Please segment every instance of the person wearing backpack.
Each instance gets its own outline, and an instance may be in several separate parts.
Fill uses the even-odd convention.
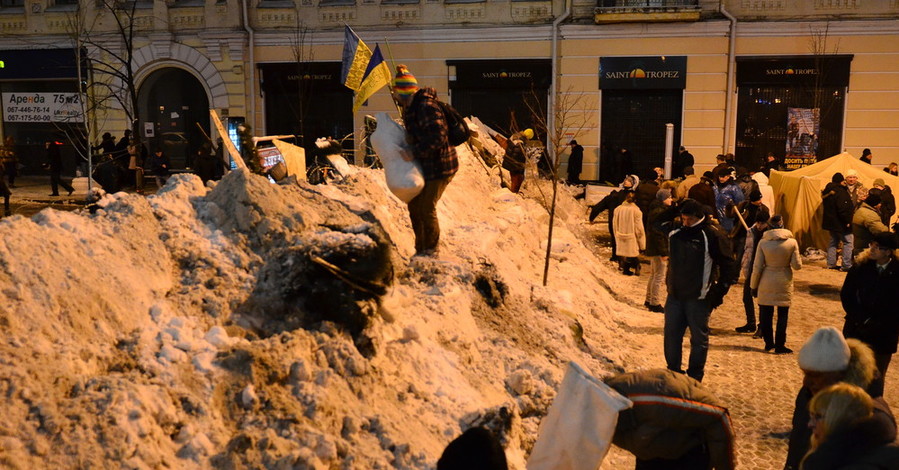
[[[412,150],[413,158],[420,164],[425,182],[424,187],[420,193],[408,203],[411,222],[415,238],[415,256],[437,256],[440,232],[436,206],[444,191],[458,170],[459,165],[455,147],[449,142],[449,132],[446,115],[442,104],[437,98],[437,91],[431,87],[419,88],[417,81],[405,65],[398,65],[393,90],[393,98],[403,111],[403,118],[406,128],[407,140]]]

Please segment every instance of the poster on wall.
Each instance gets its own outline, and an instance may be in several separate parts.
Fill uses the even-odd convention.
[[[47,123],[80,123],[84,121],[81,109],[81,97],[80,93],[58,92],[11,92],[2,94],[3,110],[3,121],[8,122]]]
[[[820,122],[820,108],[796,108],[788,107],[786,150],[785,164],[788,169],[792,170],[816,163],[817,159],[818,138]]]

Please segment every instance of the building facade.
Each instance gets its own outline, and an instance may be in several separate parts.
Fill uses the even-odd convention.
[[[188,166],[190,152],[208,133],[216,137],[206,108],[215,109],[220,116],[249,122],[258,134],[301,134],[307,141],[326,136],[360,143],[365,115],[397,112],[387,91],[379,91],[355,115],[352,111],[352,93],[340,84],[340,64],[346,23],[372,48],[378,43],[390,65],[405,63],[422,85],[432,86],[464,114],[473,114],[503,133],[540,124],[535,109],[554,119],[546,110],[577,102],[575,117],[561,133],[585,146],[583,179],[609,179],[609,153],[626,147],[638,175],[665,163],[665,124],[674,124],[674,146],[683,145],[695,155],[698,172],[712,168],[716,154],[732,152],[747,169],[759,164],[763,155],[771,151],[791,165],[801,165],[845,150],[859,156],[863,148],[871,148],[876,166],[899,160],[899,0],[866,3],[856,0],[606,0],[530,1],[508,0],[193,0],[189,1],[119,2],[122,7],[135,5],[134,68],[138,97],[138,126],[148,141],[186,152],[182,164]],[[101,19],[95,34],[113,29],[111,14],[94,1],[4,0],[0,9],[0,54],[26,50],[36,59],[47,50],[76,48],[69,20],[80,11]],[[9,74],[11,70],[32,69],[0,58],[0,93],[76,92],[77,79]],[[119,136],[130,123],[113,103],[93,117],[92,141],[105,130]],[[55,129],[22,123],[4,104],[3,135],[13,135],[19,142],[40,140],[40,132]],[[116,51],[107,51],[89,50],[93,58]]]

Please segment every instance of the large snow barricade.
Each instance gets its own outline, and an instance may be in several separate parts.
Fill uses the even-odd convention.
[[[420,193],[424,186],[424,178],[419,164],[411,159],[411,150],[406,142],[405,130],[386,113],[381,112],[376,115],[378,125],[376,130],[370,138],[373,148],[378,155],[384,167],[388,188],[402,201],[407,203]]]
[[[416,257],[407,207],[386,188],[384,171],[364,168],[332,185],[275,185],[242,169],[207,187],[193,174],[176,175],[154,196],[115,193],[101,200],[95,213],[46,210],[31,218],[16,216],[0,219],[0,410],[0,468],[179,468],[433,469],[447,443],[472,426],[485,426],[501,439],[513,470],[523,470],[541,423],[560,386],[567,362],[575,361],[593,376],[642,365],[628,346],[635,339],[620,325],[640,312],[615,300],[603,285],[614,286],[614,277],[575,236],[585,208],[563,194],[554,235],[557,239],[547,287],[542,285],[547,210],[533,198],[511,196],[464,145],[457,148],[461,167],[438,204],[441,229],[441,257]]]

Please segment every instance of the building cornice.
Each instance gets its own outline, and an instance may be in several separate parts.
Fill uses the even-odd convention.
[[[405,44],[414,43],[452,43],[525,41],[532,40],[538,41],[550,39],[552,29],[550,25],[512,25],[506,26],[451,28],[424,28],[420,29],[404,28],[400,30],[395,28],[385,29],[373,29],[353,28],[362,40],[371,46],[375,43]],[[293,39],[293,32],[257,32],[256,46],[278,46],[289,45]],[[344,30],[315,32],[307,36],[307,45],[327,45],[344,44]]]

